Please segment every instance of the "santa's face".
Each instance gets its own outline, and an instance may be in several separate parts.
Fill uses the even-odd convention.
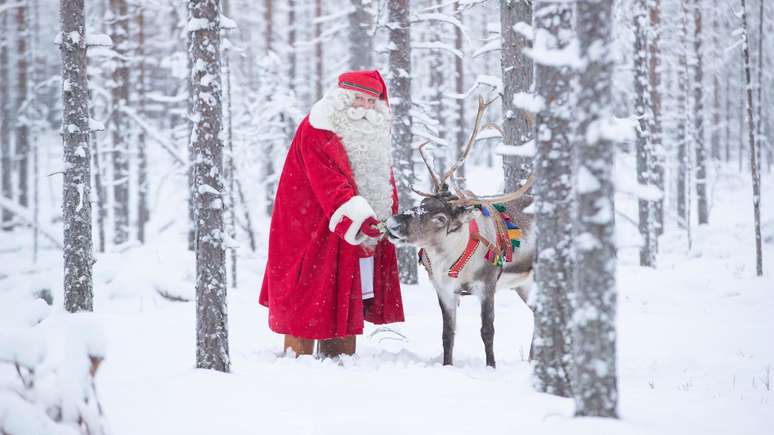
[[[353,108],[363,108],[367,110],[374,109],[376,102],[376,97],[357,91],[355,91],[354,99],[352,105]]]

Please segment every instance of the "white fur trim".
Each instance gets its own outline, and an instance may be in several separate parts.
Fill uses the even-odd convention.
[[[349,218],[352,222],[345,234],[344,239],[352,245],[358,245],[365,241],[366,236],[361,234],[358,238],[359,230],[364,221],[369,217],[377,218],[375,213],[364,197],[356,195],[351,198],[339,207],[333,214],[329,222],[329,231],[333,232],[344,217]]]

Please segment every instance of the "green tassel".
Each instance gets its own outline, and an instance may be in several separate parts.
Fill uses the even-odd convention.
[[[504,204],[500,203],[495,203],[497,204],[493,204],[494,208],[498,211],[501,212],[505,212],[506,210],[506,208]]]
[[[520,240],[514,239],[511,240],[512,249],[515,249],[520,247]]]

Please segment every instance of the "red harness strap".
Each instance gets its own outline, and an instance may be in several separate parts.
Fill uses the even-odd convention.
[[[457,278],[460,272],[464,267],[473,255],[480,242],[479,231],[477,223],[474,219],[469,221],[469,229],[470,233],[468,242],[462,254],[451,267],[448,272],[448,275],[453,278]]]

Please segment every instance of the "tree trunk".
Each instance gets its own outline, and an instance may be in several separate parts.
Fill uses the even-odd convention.
[[[687,46],[687,26],[686,22],[687,18],[685,9],[681,6],[680,17],[680,39],[679,50],[683,53],[679,57],[677,76],[678,74],[677,104],[681,114],[677,116],[677,142],[678,146],[677,153],[677,208],[678,216],[681,220],[680,225],[686,228],[691,223],[687,221],[687,192],[688,156],[687,150],[688,146],[687,127],[688,99],[688,67],[686,59],[688,51]]]
[[[410,112],[412,106],[411,89],[411,36],[409,4],[409,0],[394,0],[389,3],[389,22],[394,24],[389,27],[389,75],[391,98],[395,101],[392,105],[393,117],[393,128],[392,137],[393,159],[395,163],[395,175],[399,198],[399,204],[401,211],[413,207],[413,201],[410,188],[414,177],[412,142],[412,120]],[[399,271],[401,282],[408,284],[417,284],[417,269],[416,252],[413,247],[398,247],[398,253]]]
[[[760,219],[760,204],[761,200],[760,187],[760,144],[756,141],[754,111],[752,88],[750,56],[749,53],[749,35],[747,21],[746,0],[741,0],[742,13],[743,47],[743,58],[745,77],[746,108],[748,127],[748,134],[750,146],[750,158],[753,192],[753,204],[754,224],[756,251],[756,276],[763,276],[762,243]]]
[[[8,13],[2,13],[0,17],[0,175],[1,179],[0,194],[4,198],[11,200],[13,196],[12,184],[11,145],[10,129],[11,123],[9,80],[9,59],[8,52],[9,36],[7,18]],[[0,224],[5,232],[13,229],[12,225],[13,214],[8,210],[4,208],[0,211]],[[0,6],[5,6],[7,0],[0,0]]]
[[[25,208],[29,207],[29,158],[30,150],[26,110],[26,104],[28,97],[28,71],[29,67],[28,38],[28,5],[25,0],[16,8],[17,38],[16,57],[17,55],[16,109],[18,113],[16,117],[15,144],[15,150],[18,167],[18,203]]]
[[[650,30],[652,37],[649,48],[649,59],[650,95],[652,111],[651,122],[649,128],[653,154],[653,164],[652,175],[655,185],[662,193],[661,198],[653,203],[656,234],[660,236],[664,231],[664,206],[666,194],[665,171],[666,153],[663,142],[662,113],[661,80],[662,80],[660,45],[662,28],[661,23],[661,0],[649,0],[648,5],[650,20]],[[652,241],[657,250],[657,237]]]
[[[114,60],[115,64],[112,76],[113,83],[112,94],[113,107],[111,133],[112,140],[114,209],[114,243],[118,245],[127,242],[129,238],[129,148],[128,138],[129,130],[126,116],[120,108],[129,105],[129,63],[127,59],[129,55],[128,47],[129,23],[128,9],[126,0],[111,0],[110,5],[114,20],[111,26],[113,48],[117,54]]]
[[[711,148],[710,155],[712,159],[719,161],[721,157],[721,148],[720,133],[721,127],[720,86],[720,68],[722,60],[722,53],[719,44],[718,35],[720,31],[718,18],[720,13],[718,9],[718,0],[713,0],[712,9],[712,76],[713,84],[712,88],[713,94],[712,125],[711,130]]]
[[[706,150],[704,134],[703,71],[702,38],[702,12],[699,0],[693,0],[692,7],[692,12],[694,24],[694,49],[696,60],[694,64],[693,105],[694,122],[695,128],[694,134],[696,174],[695,178],[697,198],[697,216],[699,225],[708,223],[708,214],[706,161]]]
[[[455,150],[456,154],[455,158],[459,159],[464,151],[464,148],[467,141],[465,129],[465,100],[462,96],[465,94],[464,79],[464,68],[463,59],[459,56],[455,56],[455,65],[454,69],[456,101],[456,117],[457,121],[455,127]],[[458,52],[462,53],[464,49],[463,42],[463,35],[461,29],[455,25],[455,48]],[[461,165],[457,171],[459,177],[464,179],[465,175],[465,166]],[[455,11],[460,11],[460,5],[459,0],[455,0],[453,7]],[[462,14],[461,11],[458,15],[460,21],[462,21]]]
[[[226,169],[225,174],[228,185],[227,198],[227,229],[229,237],[232,241],[236,241],[236,215],[235,186],[235,169],[233,145],[232,112],[231,73],[230,59],[229,57],[230,51],[226,48],[223,53],[223,62],[225,79],[226,123],[225,136],[227,153],[226,158]],[[237,251],[234,246],[230,250],[231,280],[231,288],[237,288]]]
[[[513,101],[514,94],[530,92],[533,79],[533,66],[531,58],[524,53],[524,49],[531,47],[527,37],[515,31],[514,26],[518,23],[532,24],[532,2],[517,0],[500,0],[501,7],[500,11],[502,43],[501,64],[503,83],[503,127],[504,133],[503,142],[505,146],[519,147],[531,141],[534,133],[528,113],[522,109],[516,108]],[[503,155],[503,162],[506,192],[514,191],[531,172],[532,156]]]
[[[612,71],[611,41],[613,20],[612,12],[613,0],[577,2],[577,28],[581,57],[586,65],[580,72],[577,102],[573,112],[580,117],[576,137],[577,142],[573,146],[578,153],[577,166],[578,182],[577,187],[578,203],[572,232],[576,235],[575,294],[573,333],[575,372],[573,377],[573,394],[575,399],[577,416],[617,417],[616,332],[616,250],[614,237],[615,221],[612,173],[614,158],[614,147],[610,140],[595,130],[599,123],[612,117]]]
[[[315,45],[315,63],[316,71],[315,92],[316,100],[320,100],[323,95],[323,80],[324,76],[323,65],[323,56],[321,36],[322,34],[322,25],[318,21],[314,26],[314,33],[316,42]],[[319,19],[322,15],[322,0],[315,0],[315,18]]]
[[[220,138],[222,110],[221,100],[220,35],[219,0],[190,0],[191,19],[203,22],[191,34],[189,51],[193,67],[191,73],[194,123],[192,145],[195,155],[195,182],[192,188],[197,206],[196,231],[196,301],[197,323],[197,368],[211,369],[226,372],[230,370],[227,321],[225,247],[223,217],[223,166],[222,143]]]
[[[149,219],[148,198],[148,181],[145,132],[144,129],[140,129],[137,138],[137,167],[138,175],[137,179],[138,187],[138,205],[137,238],[140,243],[145,243],[145,228]],[[145,66],[144,51],[145,39],[144,16],[144,7],[140,7],[137,17],[138,35],[137,58],[138,66],[137,88],[138,112],[139,116],[145,118]]]
[[[571,332],[568,324],[571,314],[570,295],[572,291],[573,267],[571,252],[573,193],[574,178],[573,169],[574,154],[570,141],[571,128],[569,98],[574,75],[571,67],[545,65],[535,62],[536,91],[546,104],[536,117],[536,122],[535,195],[535,220],[537,239],[535,267],[535,296],[534,316],[535,322],[532,349],[534,364],[534,384],[538,391],[566,397],[573,396],[570,378],[572,361],[571,352]],[[573,26],[573,8],[571,4],[541,0],[535,3],[535,16],[536,40],[544,43],[549,50],[563,50],[571,41],[568,37]]]
[[[649,88],[647,55],[648,51],[647,43],[648,33],[646,17],[647,11],[646,0],[636,0],[634,4],[634,45],[633,50],[634,66],[633,70],[635,95],[634,110],[635,115],[638,120],[638,126],[636,130],[636,152],[637,180],[639,185],[646,186],[654,186],[654,154],[650,125],[651,92]],[[641,198],[638,201],[638,227],[643,242],[639,254],[641,266],[655,267],[656,245],[655,247],[656,235],[654,202]]]
[[[264,194],[265,202],[265,212],[267,216],[271,216],[273,211],[273,207],[277,182],[273,180],[276,175],[276,171],[274,167],[274,140],[267,140],[263,145],[263,175],[265,182],[265,190]],[[265,14],[264,19],[266,26],[264,37],[265,38],[266,54],[269,55],[272,49],[273,13],[272,0],[265,0]],[[270,101],[273,95],[268,95],[267,97]]]
[[[293,94],[296,88],[297,70],[297,60],[295,44],[296,46],[296,33],[297,29],[296,16],[296,5],[295,0],[288,0],[288,64],[289,66],[288,81],[290,92]]]
[[[188,196],[188,218],[189,222],[188,237],[188,249],[195,252],[196,246],[196,238],[197,216],[195,192],[192,187]],[[193,136],[194,126],[190,122],[190,117],[186,117],[189,124],[187,144],[188,158],[187,178],[189,186],[194,186],[196,182],[196,175],[195,152],[193,145]],[[192,115],[194,108],[193,82],[190,78],[186,81],[187,97],[187,113]],[[189,47],[187,59],[189,71],[193,71],[193,64],[192,53]],[[187,5],[187,17],[189,22],[193,16],[191,10],[193,3],[189,1]],[[188,47],[192,46],[193,32],[187,32],[186,35]],[[252,79],[252,75],[250,75],[248,81]]]
[[[349,42],[350,46],[349,55],[350,55],[349,64],[351,70],[358,70],[373,69],[372,53],[373,51],[373,42],[371,36],[371,26],[372,18],[370,10],[370,2],[362,0],[351,0],[354,11],[349,14]]]
[[[62,95],[63,109],[62,132],[64,151],[63,209],[64,233],[64,307],[68,312],[93,311],[92,268],[93,263],[90,192],[89,105],[86,64],[86,36],[83,0],[61,0],[60,13],[62,40],[60,47],[62,63]]]

